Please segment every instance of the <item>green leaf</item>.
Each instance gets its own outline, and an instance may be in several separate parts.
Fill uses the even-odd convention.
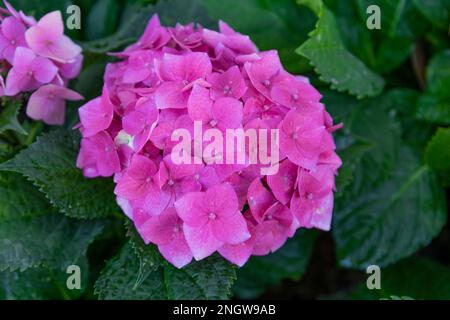
[[[332,115],[344,122],[344,129],[336,132],[335,136],[338,153],[342,158],[345,177],[344,181],[338,181],[337,188],[339,195],[336,199],[333,228],[340,264],[347,267],[362,268],[370,264],[388,265],[410,254],[429,243],[433,237],[438,234],[446,220],[445,198],[434,174],[429,168],[420,164],[417,158],[401,139],[401,131],[397,119],[414,113],[414,102],[418,94],[412,91],[398,89],[374,99],[364,100],[359,102],[344,95],[326,92],[324,101]]]
[[[420,248],[425,246],[440,232],[446,221],[446,208],[445,195],[439,185],[436,177],[427,165],[421,165],[417,158],[410,149],[405,146],[400,149],[399,157],[391,171],[389,179],[382,183],[375,184],[362,181],[361,186],[354,184],[352,190],[347,190],[344,200],[338,203],[334,215],[333,232],[337,247],[337,252],[340,264],[345,267],[364,268],[373,263],[384,267],[412,254]],[[360,165],[355,175],[362,178],[361,171],[371,169]]]
[[[450,0],[414,0],[412,1],[417,8],[420,13],[431,23],[435,26],[447,32],[450,24],[450,10],[449,12],[450,4]]]
[[[357,189],[361,193],[367,191],[366,186],[372,186],[382,182],[387,178],[391,169],[396,165],[398,150],[400,143],[400,128],[396,120],[388,114],[381,106],[388,105],[389,99],[386,95],[373,99],[361,101],[356,108],[349,113],[343,121],[345,130],[337,136],[338,152],[342,157],[344,166],[348,163],[357,165],[358,172],[354,173],[355,177],[352,188]],[[380,132],[386,132],[390,134],[380,134]]]
[[[107,36],[114,32],[118,21],[119,15],[120,10],[119,1],[115,0],[99,0],[94,3],[93,8],[91,8],[87,17],[85,36],[87,40],[92,40]]]
[[[84,177],[81,171],[75,166],[77,154],[79,149],[79,136],[78,132],[59,129],[42,136],[33,144],[10,160],[0,165],[0,170],[17,172],[22,174],[32,181],[47,197],[52,204],[62,212],[71,217],[87,219],[107,216],[119,210],[116,204],[113,191],[113,182],[108,179],[88,179]]]
[[[19,112],[22,105],[21,101],[6,101],[8,102],[3,102],[0,111],[0,134],[7,130],[11,130],[16,132],[20,134],[27,135],[26,130],[22,127],[17,118]]]
[[[155,245],[152,244],[146,245],[141,237],[137,231],[132,221],[126,220],[125,224],[126,230],[126,236],[130,238],[130,243],[139,259],[139,270],[134,289],[141,285],[144,280],[148,277],[150,273],[155,271],[164,261],[162,257],[159,253]]]
[[[182,269],[177,269],[170,265],[166,264],[149,273],[139,286],[135,286],[137,279],[140,266],[139,258],[132,247],[131,243],[127,243],[122,249],[118,255],[108,262],[101,274],[95,285],[95,292],[100,299],[113,300],[117,299],[126,300],[187,299],[191,300],[196,299],[224,299],[229,296],[231,286],[235,278],[235,271],[233,267],[223,259],[216,255],[199,262],[194,262]]]
[[[0,282],[2,285],[0,288],[0,300],[49,300],[76,299],[80,297],[87,288],[89,272],[86,258],[82,258],[76,265],[80,266],[81,276],[81,289],[68,290],[66,283],[67,279],[70,275],[64,270],[57,269],[55,270],[44,267],[28,269],[22,272],[18,271],[11,272],[7,271],[0,272]]]
[[[297,53],[307,58],[315,68],[316,72],[320,75],[320,79],[326,83],[330,83],[332,88],[341,91],[348,91],[350,94],[355,95],[359,98],[378,95],[383,89],[385,80],[365,66],[360,60],[347,50],[342,41],[339,33],[338,26],[336,19],[332,12],[324,5],[321,0],[298,0],[299,4],[305,5],[316,10],[320,8],[318,15],[318,21],[315,30],[310,33],[310,38],[297,49]]]
[[[427,91],[431,94],[440,98],[446,98],[450,99],[450,94],[449,90],[450,84],[450,50],[445,50],[435,55],[430,62],[427,68],[427,80],[428,84]]]
[[[450,128],[438,128],[438,130],[430,141],[426,149],[425,158],[426,163],[432,168],[440,173],[446,185],[450,185]]]
[[[0,172],[0,223],[1,223],[7,220],[12,220],[25,217],[29,217],[41,215],[45,215],[52,211],[52,208],[40,192],[29,182],[19,174],[10,172]]]
[[[392,266],[385,269],[381,269],[381,290],[368,290],[365,282],[358,286],[350,293],[349,297],[353,299],[393,299],[392,296],[413,299],[439,299],[446,300],[450,299],[450,268],[426,258],[411,258],[402,261]]]
[[[406,0],[395,1],[385,0],[349,0],[345,1],[333,0],[327,1],[328,7],[335,15],[342,40],[346,48],[364,62],[370,69],[383,74],[389,73],[397,68],[407,60],[413,50],[416,35],[426,30],[424,26],[420,23],[424,19],[413,19],[419,15],[410,1]],[[381,29],[368,30],[367,26],[367,21],[370,16],[366,11],[370,5],[376,5],[380,8],[381,14]]]
[[[44,15],[52,11],[59,10],[64,14],[67,7],[73,4],[73,1],[69,0],[44,0],[46,1],[38,0],[9,0],[10,4],[17,10],[23,10],[26,14],[36,16],[34,17],[38,19]]]
[[[417,119],[439,124],[450,125],[450,100],[446,99],[444,100],[440,99],[435,96],[428,94],[424,94],[419,98],[418,103],[417,113],[416,115]]]
[[[136,287],[138,279],[138,274],[140,267],[140,262],[131,244],[127,243],[115,257],[108,262],[95,284],[95,292],[101,300],[129,300],[164,299],[166,296],[163,278],[163,271],[158,269],[150,275]]]
[[[14,271],[18,269],[22,271],[31,267],[46,266],[53,269],[59,269],[64,270],[84,256],[89,245],[102,230],[104,225],[102,221],[97,220],[85,221],[79,221],[55,214],[40,216],[24,217],[13,220],[3,221],[0,224],[0,271],[7,269]]]
[[[237,276],[237,280],[233,288],[234,293],[240,298],[247,299],[254,299],[261,295],[266,289],[277,284],[284,279],[299,280],[306,270],[310,258],[317,234],[315,231],[302,229],[297,232],[294,238],[288,240],[284,246],[274,253],[266,256],[258,257],[252,257],[247,264],[238,270]]]
[[[450,49],[437,53],[430,62],[427,68],[427,87],[426,94],[419,99],[419,105],[417,111],[417,118],[423,120],[435,123],[446,124],[450,124],[450,94],[448,89],[450,86]]]

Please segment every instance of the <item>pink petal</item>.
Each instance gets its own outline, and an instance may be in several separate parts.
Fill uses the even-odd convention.
[[[33,79],[28,76],[18,72],[17,72],[13,67],[8,74],[6,81],[6,89],[5,91],[6,95],[10,96],[14,96],[23,90],[27,89],[25,88],[30,88],[30,84],[33,84],[32,80]],[[38,85],[35,86],[38,87]]]
[[[231,216],[227,215],[227,216],[218,215],[216,219],[211,222],[211,227],[215,237],[224,243],[229,244],[238,244],[244,242],[250,238],[250,234],[248,230],[246,221],[240,211],[235,211],[235,214]]]
[[[38,27],[42,28],[43,31],[45,31],[47,39],[54,41],[59,39],[63,35],[64,31],[64,27],[63,22],[62,15],[60,11],[54,11],[47,14],[40,19],[37,24]]]
[[[253,215],[257,221],[261,221],[266,210],[277,201],[275,198],[263,185],[260,179],[255,179],[251,184],[248,190],[248,194],[247,195],[250,208]]]
[[[277,174],[267,176],[267,182],[277,200],[284,204],[288,204],[292,196],[294,189],[295,184],[297,177],[297,172],[298,166],[286,159],[280,163],[279,170]]]
[[[219,98],[214,104],[212,108],[212,115],[213,119],[217,121],[218,127],[223,130],[228,129],[233,129],[238,128],[242,126],[243,112],[243,108],[242,103],[238,100],[231,98]]]
[[[30,67],[30,71],[32,71],[35,79],[44,84],[48,83],[52,81],[56,75],[58,71],[58,69],[50,60],[43,58],[37,57],[32,63]]]
[[[190,91],[183,91],[184,85],[180,82],[165,82],[159,86],[155,94],[155,102],[159,110],[160,109],[165,109],[169,108],[182,109],[186,108],[189,95]]]
[[[202,227],[208,223],[208,208],[203,203],[205,198],[205,194],[201,192],[192,192],[185,195],[180,199],[177,200],[174,205],[177,212],[180,217],[185,223],[187,225],[194,227]]]
[[[200,120],[206,123],[211,120],[212,105],[213,103],[209,96],[209,90],[203,87],[198,85],[194,85],[188,101],[188,111],[189,115],[192,120]]]
[[[211,229],[208,225],[204,228],[196,228],[185,224],[184,227],[184,233],[188,244],[192,252],[195,259],[200,260],[204,258],[209,256],[221,247],[223,243],[215,238]]]
[[[59,97],[49,98],[48,94],[45,89],[45,87],[41,87],[41,88],[31,95],[29,99],[26,112],[29,117],[35,120],[41,120],[50,125],[60,125],[64,124],[65,112],[65,101]]]
[[[226,244],[217,250],[224,258],[233,263],[241,267],[247,262],[251,255],[253,250],[253,245],[250,240],[236,245]]]
[[[106,86],[104,86],[102,96],[93,100],[92,100],[80,108],[79,111],[80,120],[84,128],[83,135],[86,137],[94,135],[98,132],[104,130],[110,126],[113,116],[113,105],[109,97],[109,94]]]

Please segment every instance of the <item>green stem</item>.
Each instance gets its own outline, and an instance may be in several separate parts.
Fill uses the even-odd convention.
[[[32,127],[27,137],[26,142],[25,140],[26,145],[29,145],[34,142],[35,139],[38,133],[41,129],[43,125],[41,122],[35,122]]]

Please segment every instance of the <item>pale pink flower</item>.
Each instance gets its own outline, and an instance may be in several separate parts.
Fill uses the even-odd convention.
[[[64,26],[62,16],[60,11],[55,11],[47,14],[38,21],[37,24],[26,31],[25,36],[28,46],[35,52],[41,56],[49,58],[62,63],[69,63],[75,61],[76,57],[81,53],[81,47],[72,42],[68,37],[64,35]]]
[[[31,91],[35,90],[44,84],[50,83],[56,76],[58,69],[50,60],[37,56],[34,52],[27,48],[23,47],[20,47],[16,49],[14,58],[13,67],[8,74],[6,81],[6,95],[13,96],[22,91]]]
[[[84,98],[74,91],[71,90],[64,87],[49,84],[41,87],[30,96],[28,103],[26,112],[29,117],[35,120],[41,120],[50,125],[60,125],[64,124],[65,114],[65,100],[74,101],[81,100]]]
[[[6,59],[12,65],[16,48],[26,46],[25,36],[26,26],[19,20],[14,17],[8,17],[3,20],[1,24],[0,37],[0,58]]]

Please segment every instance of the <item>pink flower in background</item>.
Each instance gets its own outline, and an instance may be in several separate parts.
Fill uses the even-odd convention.
[[[84,98],[73,90],[51,84],[49,84],[39,88],[38,90],[31,95],[28,103],[26,112],[29,117],[35,120],[41,120],[48,124],[55,125],[61,125],[64,123],[65,107],[65,101],[76,101],[81,100]]]
[[[80,72],[83,59],[81,48],[64,35],[64,25],[60,11],[52,12],[46,15],[38,22],[32,17],[26,16],[23,12],[15,10],[8,2],[4,1],[6,9],[1,9],[1,13],[5,16],[0,22],[0,60],[5,67],[6,75],[5,86],[0,89],[0,96],[14,96],[26,92],[32,92],[27,105],[27,115],[34,120],[40,120],[51,125],[60,125],[64,123],[66,100],[74,101],[83,99],[80,95],[66,88],[69,80],[77,77]]]
[[[303,77],[291,75],[283,67],[276,51],[259,52],[248,36],[240,34],[221,21],[217,32],[192,24],[165,28],[156,15],[151,18],[143,35],[123,52],[113,54],[120,60],[106,66],[103,94],[79,109],[83,137],[78,164],[87,177],[114,175],[116,199],[146,243],[156,245],[166,260],[180,268],[194,260],[201,260],[217,252],[230,262],[242,266],[253,256],[266,255],[279,249],[300,228],[330,229],[333,205],[334,179],[342,162],[336,154],[332,133],[339,128],[320,102],[321,94]],[[267,154],[278,151],[277,161],[268,165],[257,155],[256,163],[251,158],[255,146],[246,146],[204,155],[208,143],[203,140],[199,142],[192,136],[209,129],[224,136],[229,129],[275,131],[279,134],[263,138],[255,136],[257,147],[266,148]],[[214,156],[221,158],[242,156],[243,163],[213,163]],[[186,143],[185,163],[174,161],[173,155],[180,151],[179,145]],[[278,168],[271,175],[262,172],[271,165]],[[228,141],[218,139],[217,145],[227,147]]]
[[[19,20],[14,17],[6,17],[1,24],[0,41],[0,57],[7,60],[11,64],[13,64],[14,55],[17,48],[26,46],[25,36],[26,26]]]
[[[68,37],[64,35],[64,27],[61,12],[55,11],[46,15],[39,20],[37,24],[26,31],[25,36],[27,42],[30,48],[39,55],[64,63],[73,62],[81,52],[81,47],[73,43]]]
[[[44,84],[51,82],[55,77],[58,70],[56,66],[48,59],[36,56],[33,51],[24,47],[19,47],[16,51],[14,58],[14,66],[10,71],[6,80],[6,93],[12,97],[22,91],[31,91],[35,90]]]

